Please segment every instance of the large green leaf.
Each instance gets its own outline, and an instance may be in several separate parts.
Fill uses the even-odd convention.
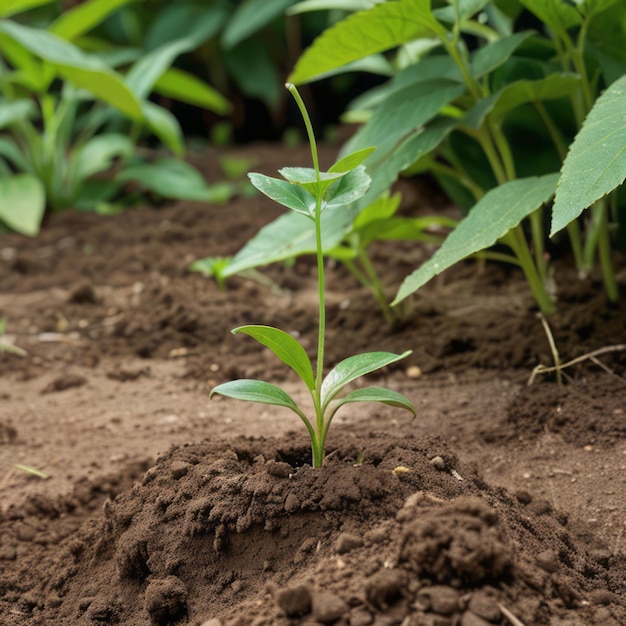
[[[424,129],[420,129],[409,135],[390,151],[385,152],[381,151],[373,153],[367,160],[368,171],[373,179],[368,191],[358,203],[358,207],[364,207],[370,204],[386,192],[396,180],[401,172],[406,169],[416,161],[435,149],[456,126],[457,121],[453,120],[435,121]]]
[[[63,11],[59,17],[51,23],[47,30],[69,41],[74,41],[79,37],[88,32],[100,24],[112,13],[122,6],[129,3],[138,0],[89,0],[80,4],[69,10]]]
[[[414,415],[416,415],[415,407],[405,396],[399,393],[385,388],[372,386],[356,390],[343,397],[334,411],[335,412],[339,407],[349,403],[360,402],[379,402],[391,406],[408,410]]]
[[[571,147],[563,165],[553,209],[551,236],[563,228],[573,220],[586,208],[624,182],[626,174],[626,75],[612,84],[598,99],[589,113]]]
[[[261,229],[235,256],[224,272],[225,277],[232,276],[249,269],[292,258],[305,254],[312,254],[316,251],[315,228],[312,220],[299,213],[289,211]],[[355,216],[355,210],[349,206],[338,209],[325,211],[321,216],[322,245],[325,252],[335,247],[350,229]]]
[[[368,10],[355,13],[323,32],[301,56],[288,80],[294,84],[300,84],[319,77],[327,72],[373,54],[393,48],[419,37],[446,37],[447,31],[434,17],[430,8],[430,0],[400,0],[396,2],[387,2],[379,4]]]
[[[273,0],[269,2],[266,0],[245,0],[237,9],[230,19],[222,37],[222,43],[226,49],[232,48],[242,41],[262,28],[271,21],[283,15],[285,9],[294,4],[297,0]]]
[[[396,305],[436,275],[468,256],[493,245],[526,217],[548,201],[555,191],[559,174],[550,174],[545,176],[520,179],[507,182],[489,191],[470,211],[467,217],[460,222],[433,256],[404,280],[392,305]]]
[[[40,180],[31,174],[19,174],[11,177],[0,177],[0,220],[19,233],[34,237],[38,233],[45,208],[45,190]]]
[[[29,51],[52,64],[61,75],[75,85],[87,90],[100,99],[118,109],[132,119],[142,119],[142,114],[140,105],[136,97],[118,74],[96,57],[85,54],[75,46],[54,34],[2,19],[0,23],[0,33],[7,35]]]
[[[373,352],[360,354],[349,357],[337,364],[328,374],[322,383],[321,396],[322,411],[324,414],[328,405],[337,394],[349,383],[365,375],[380,369],[390,364],[405,358],[412,353],[410,350],[399,355],[387,352]]]
[[[0,4],[0,18],[6,18],[18,13],[26,11],[36,7],[51,3],[54,0],[3,0]]]
[[[229,102],[218,92],[209,85],[193,75],[171,66],[157,81],[154,86],[154,91],[162,95],[190,104],[201,107],[222,115],[228,113],[231,107]]]
[[[315,380],[310,360],[305,350],[297,340],[287,333],[279,329],[273,327],[258,325],[247,325],[233,329],[232,333],[243,333],[251,337],[272,351],[280,360],[297,373],[310,390],[313,390],[315,386]]]
[[[463,125],[476,129],[480,128],[488,114],[495,121],[500,121],[511,110],[524,104],[534,102],[541,102],[546,100],[557,99],[576,92],[580,85],[580,79],[578,75],[572,74],[553,74],[538,80],[520,80],[507,85],[494,94],[479,101],[474,108],[469,111],[463,120]]]
[[[434,118],[442,108],[464,93],[465,86],[440,79],[407,86],[392,93],[375,111],[370,121],[357,132],[347,145],[347,149],[353,151],[373,145],[378,146],[380,151],[384,152],[382,146],[388,146],[398,141],[412,131]]]

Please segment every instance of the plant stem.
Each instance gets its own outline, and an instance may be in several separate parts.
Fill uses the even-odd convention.
[[[393,311],[385,294],[382,283],[374,267],[365,250],[361,250],[359,254],[359,259],[369,280],[369,286],[380,306],[388,326],[392,327],[395,321],[395,316]]]
[[[517,225],[502,239],[512,249],[520,264],[539,307],[542,313],[546,315],[552,314],[556,311],[556,307],[553,301],[548,294],[535,265],[523,232],[521,225]]]
[[[323,194],[319,192],[316,196],[316,203],[314,216],[318,283],[318,292],[319,314],[317,354],[315,388],[312,394],[316,417],[316,429],[317,437],[312,439],[313,466],[317,468],[322,466],[323,461],[325,433],[324,422],[324,417],[321,406],[321,390],[323,378],[325,336],[325,322],[326,318],[325,305],[325,283],[324,262],[321,232],[321,217]],[[287,83],[286,87],[295,99],[303,118],[309,140],[316,180],[320,182],[320,172],[316,141],[308,111],[294,84]]]

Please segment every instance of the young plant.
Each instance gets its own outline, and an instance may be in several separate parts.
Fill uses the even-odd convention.
[[[260,191],[272,199],[313,221],[315,230],[318,283],[319,322],[315,373],[305,349],[288,333],[270,326],[248,325],[237,328],[232,331],[250,336],[269,349],[298,375],[310,392],[315,415],[313,421],[284,390],[273,384],[258,380],[245,379],[226,382],[214,388],[209,395],[219,394],[233,398],[289,408],[298,415],[305,425],[311,440],[313,467],[321,467],[324,459],[325,441],[331,422],[339,408],[349,403],[374,401],[408,410],[415,414],[415,410],[411,402],[401,394],[381,387],[364,387],[339,398],[340,393],[350,382],[406,357],[411,351],[400,354],[385,352],[370,352],[349,357],[339,363],[324,377],[325,323],[325,283],[321,220],[322,214],[352,202],[365,194],[370,182],[362,162],[374,149],[367,148],[341,158],[326,172],[320,171],[316,143],[308,113],[299,94],[293,85],[287,84],[287,88],[295,98],[304,120],[310,143],[313,168],[291,167],[280,170],[283,180],[256,173],[249,174],[252,184]]]

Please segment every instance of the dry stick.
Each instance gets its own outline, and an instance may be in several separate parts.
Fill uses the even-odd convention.
[[[527,384],[530,385],[532,384],[536,375],[540,373],[547,373],[561,370],[575,365],[588,359],[601,367],[625,384],[626,384],[626,380],[616,374],[606,366],[594,358],[600,355],[613,352],[624,351],[626,350],[626,344],[619,344],[617,345],[604,347],[582,355],[566,363],[551,367],[547,367],[540,364],[534,368]]]
[[[538,315],[542,324],[547,337],[554,360],[557,379],[557,383],[559,387],[562,385],[561,366],[560,356],[557,349],[551,329],[543,313],[539,313]],[[529,386],[531,383],[529,381]]]
[[[502,604],[498,603],[498,607],[499,607],[502,613],[513,626],[526,626],[518,619],[505,607]]]

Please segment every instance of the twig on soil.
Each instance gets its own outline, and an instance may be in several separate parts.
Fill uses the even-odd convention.
[[[604,347],[582,355],[565,363],[562,363],[550,328],[544,316],[539,313],[539,317],[545,330],[553,357],[555,366],[549,367],[540,364],[535,367],[532,372],[527,383],[528,386],[532,385],[537,374],[543,374],[552,372],[556,372],[557,382],[560,387],[562,383],[563,370],[586,360],[590,360],[612,376],[616,378],[624,384],[626,384],[626,380],[616,374],[611,369],[596,358],[599,355],[626,350],[626,344],[620,344]]]
[[[503,614],[511,624],[513,626],[525,626],[523,622],[516,618],[506,607],[499,603],[498,602],[498,606]]]

